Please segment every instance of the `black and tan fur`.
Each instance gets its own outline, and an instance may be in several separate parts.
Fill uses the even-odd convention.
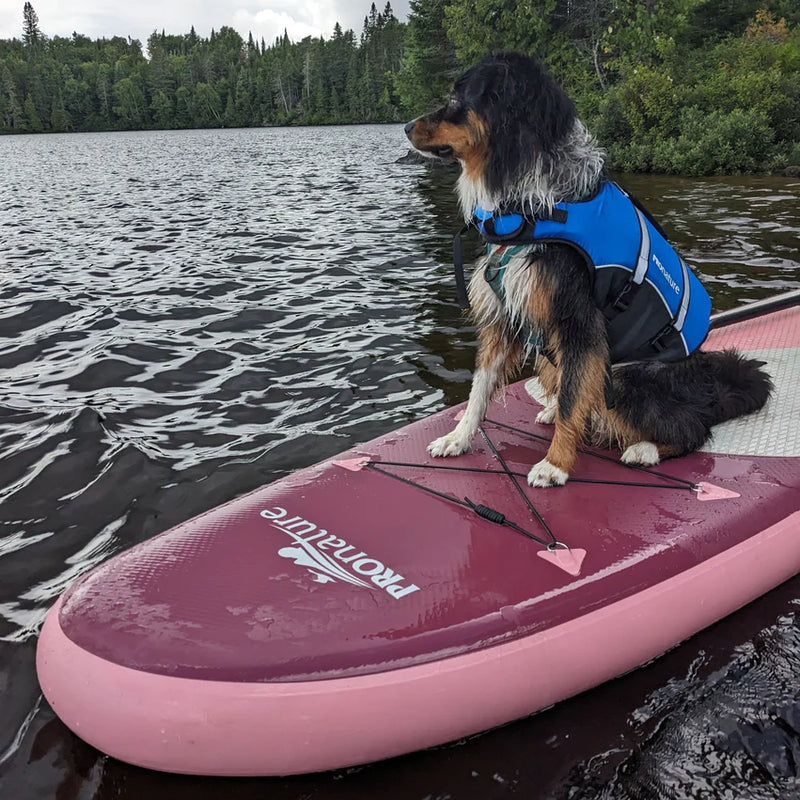
[[[500,302],[483,277],[483,264],[477,263],[469,288],[472,311],[480,333],[476,368],[466,412],[453,431],[431,443],[428,450],[435,456],[455,456],[468,450],[493,394],[522,364],[527,356],[519,334],[525,324],[540,332],[552,362],[538,356],[536,367],[548,401],[536,421],[556,424],[547,457],[532,467],[527,480],[535,486],[563,485],[574,465],[578,443],[587,438],[621,447],[623,462],[647,465],[697,449],[709,438],[712,425],[763,407],[772,385],[757,363],[732,352],[698,352],[677,363],[639,362],[613,367],[614,411],[606,408],[604,384],[609,356],[604,318],[593,301],[590,274],[583,259],[568,245],[547,243],[509,262],[504,279],[506,302]],[[426,155],[460,162],[462,169],[457,186],[462,209],[468,219],[478,203],[485,209],[516,208],[532,215],[557,203],[582,200],[595,189],[603,174],[603,154],[578,117],[569,98],[535,60],[519,54],[502,53],[485,58],[458,79],[445,106],[406,125],[406,132],[414,147]]]

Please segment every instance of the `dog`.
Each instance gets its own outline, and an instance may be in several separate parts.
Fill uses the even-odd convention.
[[[487,255],[478,261],[468,287],[471,312],[480,333],[477,360],[466,411],[452,432],[431,442],[427,449],[434,457],[456,456],[469,450],[493,396],[535,351],[535,368],[547,400],[535,421],[556,426],[545,458],[531,468],[527,482],[534,487],[561,486],[569,479],[580,442],[619,447],[624,463],[646,466],[696,450],[710,437],[712,425],[759,409],[766,403],[772,389],[771,378],[760,369],[763,363],[744,358],[734,351],[704,352],[697,350],[676,360],[626,360],[611,366],[608,321],[593,296],[593,278],[577,248],[553,241],[534,244],[509,258],[502,280],[502,294],[491,288],[487,271]],[[514,209],[526,218],[548,218],[557,203],[579,203],[596,193],[604,180],[604,154],[581,120],[566,93],[535,59],[515,52],[489,55],[457,79],[446,105],[405,125],[405,131],[414,148],[425,156],[461,163],[457,192],[465,219],[472,220],[475,209]]]

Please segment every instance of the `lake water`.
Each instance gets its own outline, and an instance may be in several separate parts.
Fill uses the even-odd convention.
[[[458,311],[451,271],[451,237],[461,224],[452,190],[454,171],[393,163],[407,150],[401,125],[331,128],[128,133],[0,137],[0,636],[0,797],[8,800],[270,798],[276,800],[347,798],[626,798],[800,798],[800,634],[795,619],[800,583],[796,578],[647,667],[533,717],[460,743],[357,769],[292,779],[226,780],[159,775],[108,759],[70,734],[40,697],[34,669],[35,637],[48,607],[76,577],[103,560],[199,512],[467,397],[476,336]],[[646,203],[702,275],[718,310],[800,285],[800,181],[766,177],[698,179],[628,176],[622,182]]]

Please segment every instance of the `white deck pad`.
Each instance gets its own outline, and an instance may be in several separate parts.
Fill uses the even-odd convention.
[[[766,362],[765,368],[772,378],[775,390],[767,405],[757,413],[742,417],[714,426],[712,438],[700,449],[705,452],[738,455],[752,455],[786,457],[800,457],[800,348],[788,348],[747,351],[747,356]],[[528,394],[541,405],[545,405],[545,395],[538,378],[532,378],[524,385]]]

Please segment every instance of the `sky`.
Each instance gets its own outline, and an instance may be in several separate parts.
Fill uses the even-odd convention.
[[[298,41],[308,35],[330,37],[337,20],[343,29],[352,28],[359,34],[373,0],[65,0],[31,0],[39,21],[39,28],[47,36],[71,36],[74,31],[92,38],[120,36],[139,39],[145,49],[148,36],[155,30],[173,34],[188,33],[192,25],[199,36],[208,37],[212,28],[218,30],[223,26],[233,27],[246,39],[250,31],[258,42],[263,37],[268,45],[286,29],[292,41]],[[0,0],[0,39],[22,38],[24,0]],[[395,16],[402,21],[406,21],[410,0],[397,0],[391,3]],[[379,12],[383,10],[386,0],[375,0]]]

